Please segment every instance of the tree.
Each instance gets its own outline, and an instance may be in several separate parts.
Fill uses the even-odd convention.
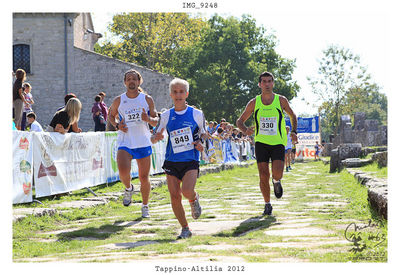
[[[122,13],[114,16],[113,21],[109,28],[113,35],[120,38],[118,42],[114,44],[109,40],[102,45],[96,45],[95,51],[102,54],[128,62],[133,62],[151,69],[157,70],[164,73],[175,74],[177,71],[173,65],[174,53],[181,48],[187,47],[195,43],[201,38],[201,34],[203,30],[207,25],[203,19],[199,18],[191,17],[186,13]]]
[[[337,133],[341,114],[352,114],[358,108],[355,104],[356,102],[363,108],[371,102],[372,98],[367,99],[368,97],[361,100],[359,93],[363,92],[364,95],[373,93],[375,95],[379,92],[379,87],[371,81],[371,76],[367,72],[366,68],[360,64],[360,57],[354,54],[348,49],[336,45],[332,45],[323,51],[323,58],[319,61],[318,76],[313,78],[309,77],[308,79],[313,91],[323,102],[319,108],[322,121],[321,126],[323,130],[329,133]]]
[[[218,120],[223,117],[231,122],[235,121],[249,100],[261,92],[258,86],[258,75],[264,71],[271,71],[275,76],[275,90],[290,100],[295,96],[299,88],[295,81],[291,77],[294,67],[294,61],[283,58],[275,51],[276,42],[274,36],[266,34],[265,29],[257,26],[255,20],[249,16],[242,16],[241,20],[232,17],[224,18],[215,14],[208,22],[209,26],[206,30],[201,40],[191,48],[191,52],[196,53],[195,60],[187,71],[187,76],[192,86],[191,95],[188,100],[190,104],[200,107],[207,114],[207,119]]]

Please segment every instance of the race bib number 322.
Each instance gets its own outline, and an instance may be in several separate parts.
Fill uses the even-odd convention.
[[[194,145],[192,144],[193,140],[193,136],[190,127],[187,127],[176,130],[170,132],[170,139],[173,151],[175,154],[178,153],[194,149]]]
[[[125,112],[125,123],[128,125],[130,125],[138,123],[142,121],[141,118],[142,109],[140,108],[133,108]]]
[[[277,133],[277,118],[275,117],[260,117],[260,134],[265,135],[276,135]]]

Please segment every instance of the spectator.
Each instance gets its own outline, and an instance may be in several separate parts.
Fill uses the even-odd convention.
[[[21,126],[23,109],[23,103],[25,103],[25,99],[23,95],[22,84],[25,80],[26,78],[26,74],[24,70],[22,69],[17,69],[16,74],[15,72],[16,79],[13,85],[13,103],[14,115],[16,127],[19,130],[21,130]]]
[[[25,129],[27,118],[26,120],[26,115],[29,113],[33,111],[31,107],[32,104],[34,104],[34,101],[32,97],[31,90],[31,86],[29,83],[25,82],[22,86],[23,94],[25,99],[22,117],[21,124],[21,130],[24,131]]]
[[[39,122],[36,121],[36,114],[33,112],[31,112],[26,115],[28,123],[29,123],[30,127],[30,131],[33,132],[42,132],[43,130],[43,129]]]
[[[104,101],[104,99],[106,95],[107,94],[103,92],[99,92],[101,93],[97,94],[101,96],[100,106],[102,111],[103,117],[104,115],[104,120],[107,121],[108,115],[108,110],[107,106]]]
[[[214,126],[214,122],[212,121],[211,120],[208,124],[208,125],[207,129],[206,129],[209,134],[212,135],[215,131]]]
[[[95,97],[95,101],[92,107],[92,113],[93,119],[95,123],[95,132],[100,131],[105,131],[106,122],[103,112],[102,114],[102,109],[100,104],[101,100],[101,96],[100,95],[96,95]]]
[[[69,99],[73,98],[77,98],[77,96],[73,93],[68,93],[64,98],[65,105],[61,107],[60,107],[56,110],[59,111],[64,108],[69,100]],[[78,127],[78,122],[76,122],[70,127],[68,132],[74,132],[78,133],[82,132],[81,128]]]
[[[82,105],[78,98],[72,98],[70,99],[69,99],[65,107],[62,109],[56,112],[53,118],[50,123],[49,128],[50,131],[62,133],[63,134],[67,132],[71,128],[73,124],[77,124],[78,120],[79,121]]]

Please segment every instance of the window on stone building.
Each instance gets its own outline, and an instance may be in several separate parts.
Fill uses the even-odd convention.
[[[15,44],[17,45],[13,45],[13,71],[15,72],[18,68],[24,69],[26,73],[31,73],[30,58],[30,46],[26,44]]]

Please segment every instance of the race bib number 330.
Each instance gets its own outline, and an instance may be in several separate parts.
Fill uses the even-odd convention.
[[[260,134],[265,135],[276,135],[277,133],[277,118],[275,117],[260,117]]]
[[[192,144],[193,140],[192,132],[191,131],[190,127],[187,127],[176,130],[170,132],[170,139],[172,146],[173,151],[175,154],[178,153],[194,149],[194,145]]]

